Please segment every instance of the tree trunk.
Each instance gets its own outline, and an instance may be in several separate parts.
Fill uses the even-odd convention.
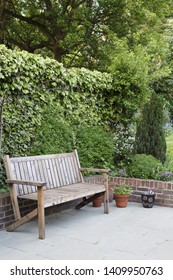
[[[63,51],[62,48],[58,47],[56,43],[56,46],[53,46],[54,59],[58,61],[58,62],[62,62],[62,55]]]

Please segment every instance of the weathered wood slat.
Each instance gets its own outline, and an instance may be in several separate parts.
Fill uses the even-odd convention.
[[[34,180],[31,167],[31,163],[30,162],[26,162],[26,167],[28,171],[27,174],[28,174],[27,179],[29,181],[34,181]],[[30,186],[30,192],[32,192],[36,191],[36,187],[34,186]]]
[[[12,177],[16,179],[19,178],[22,180],[25,178],[22,178],[20,172],[19,167],[19,163],[17,162],[18,163],[14,163],[13,167],[14,165],[14,171],[15,171],[12,176]],[[22,195],[23,194],[24,194],[23,186],[19,184],[15,186],[17,193],[18,194]]]
[[[31,161],[27,161],[28,166],[29,164],[29,169],[30,173],[29,174],[32,182],[33,181],[37,181],[37,177],[36,172],[34,165],[34,161],[32,159]],[[37,190],[36,186],[32,186],[32,192],[36,192]]]
[[[73,166],[75,166],[75,170],[79,170],[78,174],[77,172],[76,174],[79,180],[80,181],[84,182],[84,179],[80,170],[80,168],[81,168],[79,159],[78,155],[77,150],[74,151],[73,160]]]
[[[68,156],[74,156],[74,152],[70,152],[72,153],[66,153],[56,154],[42,155],[34,156],[18,157],[10,158],[10,162],[14,162],[27,161],[34,160],[32,161],[39,160],[44,160],[48,158],[57,158],[61,157],[60,158],[64,157],[66,158]]]
[[[11,183],[16,184],[18,184],[30,186],[45,186],[46,184],[46,182],[34,181],[16,180],[18,179],[6,179],[6,181],[5,179],[6,183],[13,184]]]
[[[98,193],[102,191],[103,193],[105,190],[105,186],[103,185],[84,183],[77,183],[79,184],[74,184],[67,186],[63,186],[65,187],[51,189],[44,191],[44,207],[46,208],[51,206],[55,204],[58,204],[66,202],[83,197],[92,195]],[[30,194],[18,197],[28,199],[34,200],[37,200],[37,193],[30,193]]]
[[[56,186],[59,187],[62,185],[61,180],[60,173],[59,175],[58,169],[58,165],[57,160],[55,157],[53,160],[54,164],[54,168],[56,181]]]

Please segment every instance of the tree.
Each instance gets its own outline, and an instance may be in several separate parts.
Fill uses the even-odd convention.
[[[167,56],[167,65],[169,65],[170,71],[169,75],[165,76],[161,79],[153,81],[153,87],[156,93],[160,94],[164,94],[164,98],[168,101],[169,105],[170,118],[173,120],[173,17],[171,16],[172,17],[168,18],[166,22],[163,27],[164,27],[164,36],[167,40],[167,42],[169,42],[169,55],[167,55],[168,52],[164,52]]]
[[[103,69],[109,55],[105,51],[105,46],[111,44],[109,34],[111,31],[119,38],[127,37],[129,45],[140,44],[147,45],[146,34],[155,28],[159,33],[159,26],[165,18],[170,13],[172,0],[149,0],[145,1],[137,0],[86,0],[66,0],[60,1],[50,0],[36,1],[30,0],[26,1],[22,0],[1,0],[0,7],[0,25],[1,31],[0,38],[0,42],[11,48],[17,47],[23,50],[34,53],[38,52],[44,55],[52,56],[57,60],[64,63],[67,66],[81,66],[98,69]]]
[[[151,96],[150,100],[145,105],[143,109],[141,119],[137,126],[137,128],[135,140],[135,153],[140,154],[144,154],[151,155],[158,159],[159,159],[163,164],[166,158],[166,143],[164,131],[164,103],[163,99],[154,92]]]

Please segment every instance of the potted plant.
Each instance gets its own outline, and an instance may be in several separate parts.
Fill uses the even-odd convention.
[[[146,191],[141,194],[141,200],[144,208],[152,208],[154,204],[155,200],[155,195],[156,195],[154,191],[150,189]]]
[[[122,183],[123,184],[120,184],[116,185],[113,189],[114,197],[116,204],[117,207],[123,208],[127,206],[129,196],[132,192],[132,190],[131,186],[127,185]]]

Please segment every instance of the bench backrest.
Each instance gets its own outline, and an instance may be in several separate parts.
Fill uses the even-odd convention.
[[[77,151],[73,151],[75,152],[61,154],[47,155],[34,156],[20,157],[10,158],[6,155],[5,161],[6,171],[8,179],[18,179],[30,181],[40,181],[47,182],[46,190],[47,189],[64,186],[76,183],[82,182],[83,180],[81,173],[79,169],[80,165],[77,153]],[[34,192],[38,189],[34,186],[19,185],[15,185],[17,195],[22,195]]]

